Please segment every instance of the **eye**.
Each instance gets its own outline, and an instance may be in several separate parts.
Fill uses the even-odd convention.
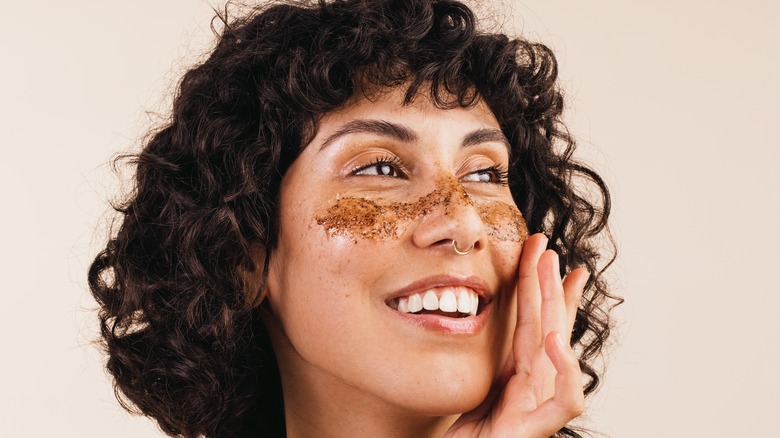
[[[377,176],[395,178],[401,178],[405,177],[405,173],[401,170],[404,166],[400,159],[397,157],[381,157],[367,165],[359,166],[352,171],[352,175],[369,176]]]
[[[508,185],[508,172],[496,166],[492,166],[487,168],[481,169],[470,173],[461,178],[463,182],[469,182],[490,183],[502,185]]]

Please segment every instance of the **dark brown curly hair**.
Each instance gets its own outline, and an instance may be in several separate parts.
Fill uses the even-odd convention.
[[[319,117],[338,108],[365,86],[406,87],[406,102],[423,93],[441,108],[473,105],[481,98],[491,108],[511,146],[510,189],[532,232],[545,232],[550,238],[550,247],[561,255],[561,275],[581,265],[592,271],[571,336],[585,374],[590,377],[584,392],[589,395],[600,382],[594,363],[610,331],[609,308],[620,300],[610,295],[602,273],[615,257],[607,227],[610,199],[604,181],[592,170],[571,159],[576,144],[561,121],[564,100],[556,82],[558,64],[546,45],[477,30],[474,13],[466,6],[453,0],[322,0],[317,3],[289,1],[262,6],[235,18],[224,12],[217,14],[218,43],[205,61],[185,73],[176,94],[170,119],[150,136],[140,152],[128,157],[135,168],[133,193],[116,208],[122,219],[103,251],[94,260],[88,274],[90,289],[100,306],[99,320],[117,396],[125,408],[154,418],[167,435],[187,437],[283,436],[285,431],[281,389],[276,361],[256,304],[260,286],[247,281],[247,272],[263,273],[267,266],[255,259],[259,247],[268,251],[275,249],[279,186],[288,168],[316,132]],[[581,436],[573,428],[563,428],[557,436]],[[607,252],[602,247],[600,236],[607,236]]]

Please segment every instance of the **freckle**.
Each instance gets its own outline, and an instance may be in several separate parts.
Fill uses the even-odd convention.
[[[528,238],[529,234],[526,223],[522,215],[515,205],[499,201],[491,201],[486,203],[479,205],[479,210],[480,216],[487,229],[488,235],[498,240],[504,241],[523,242]]]
[[[449,215],[452,204],[464,206],[476,207],[489,235],[497,240],[514,241],[524,241],[528,236],[528,231],[522,215],[514,205],[497,201],[477,204],[468,194],[460,182],[454,176],[448,175],[436,179],[436,188],[431,192],[410,203],[400,202],[390,202],[380,198],[371,199],[336,196],[336,202],[323,213],[316,216],[316,223],[324,227],[329,237],[340,235],[351,238],[356,245],[358,239],[384,240],[400,238],[409,224],[415,220],[432,212],[439,208],[444,207],[443,214]]]

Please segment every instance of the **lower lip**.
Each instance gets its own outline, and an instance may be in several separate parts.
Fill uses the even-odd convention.
[[[403,313],[389,307],[387,308],[403,321],[426,330],[448,334],[460,335],[473,335],[479,333],[484,327],[486,323],[488,315],[493,305],[488,304],[478,315],[461,318],[453,318],[440,315]]]

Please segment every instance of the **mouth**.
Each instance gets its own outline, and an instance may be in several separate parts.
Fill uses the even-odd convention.
[[[473,289],[466,286],[443,286],[428,288],[422,291],[396,297],[389,300],[385,303],[393,309],[401,313],[420,315],[435,315],[452,318],[465,318],[477,316],[485,307],[488,302]]]
[[[387,297],[384,302],[389,312],[397,316],[396,320],[431,332],[452,335],[474,336],[481,332],[488,323],[495,294],[485,281],[476,276],[466,276],[454,274],[444,274],[424,278],[411,283]]]

